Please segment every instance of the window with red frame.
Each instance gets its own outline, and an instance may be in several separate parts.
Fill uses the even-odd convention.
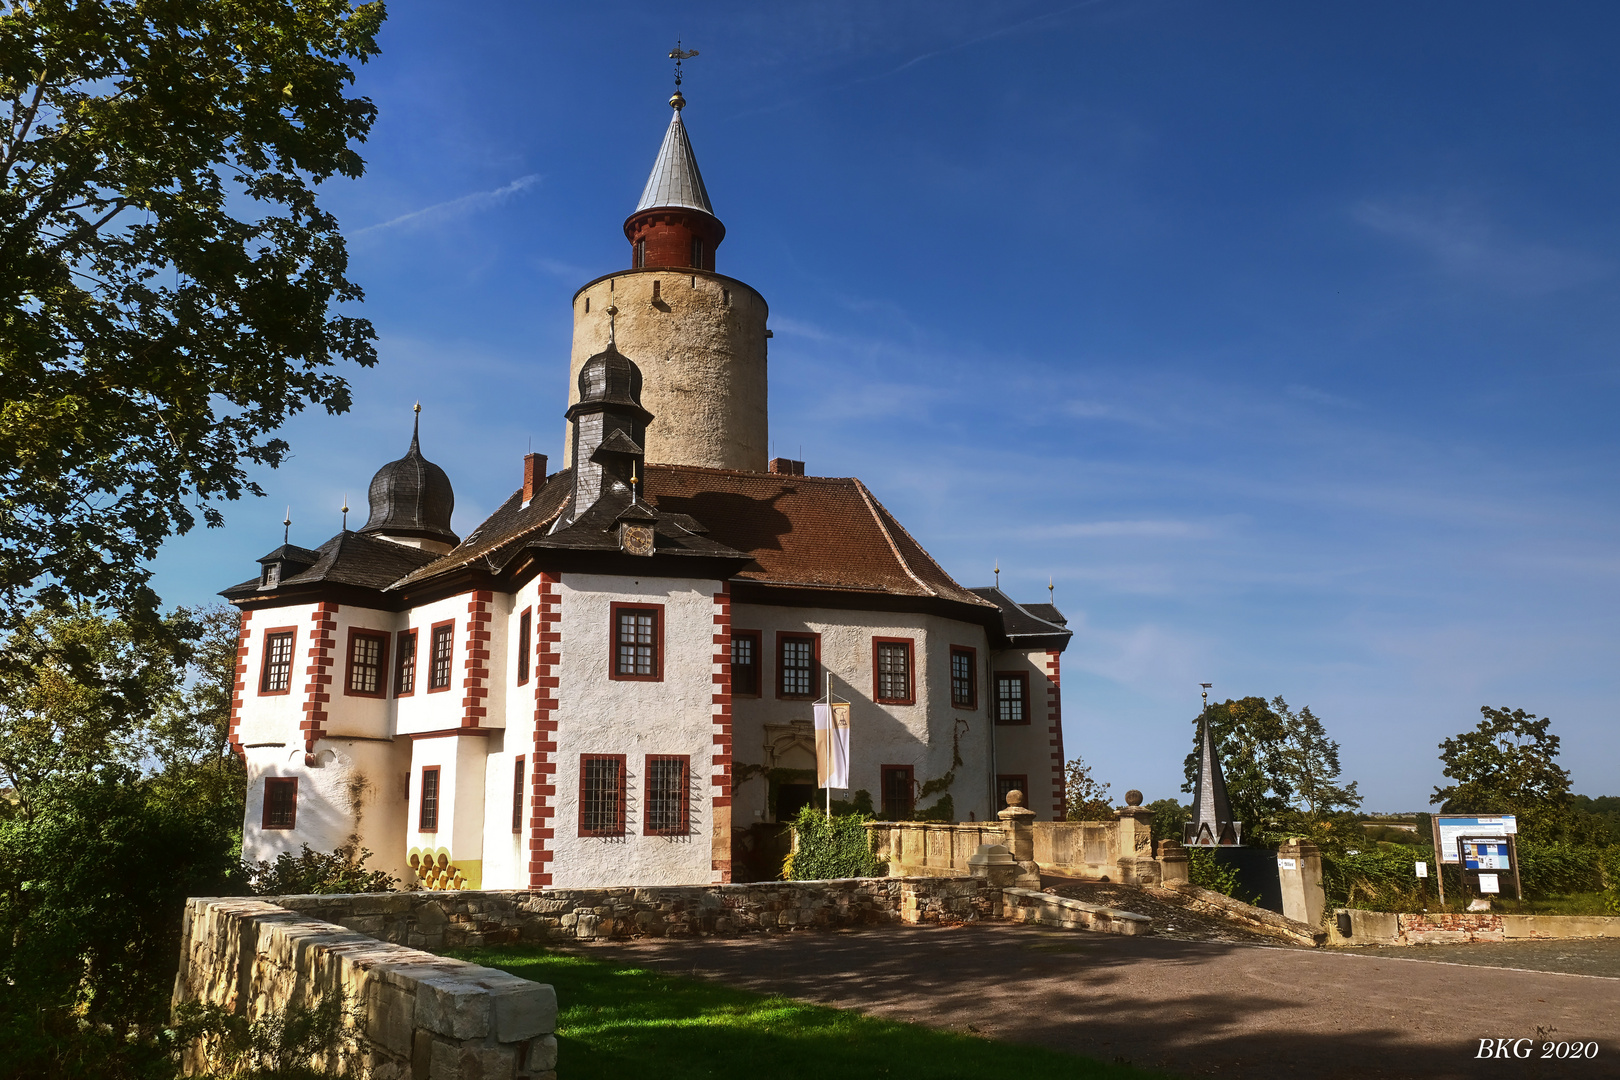
[[[395,681],[395,696],[408,696],[414,693],[418,633],[413,629],[400,632],[398,636]]]
[[[451,622],[432,627],[431,644],[429,690],[442,690],[450,687],[452,670],[454,626]]]
[[[1024,793],[1027,805],[1029,793],[1027,775],[998,774],[996,778],[996,806],[992,809],[992,814],[998,813],[1007,806],[1006,798],[1008,793],[1014,789]]]
[[[648,755],[646,759],[646,835],[683,835],[689,832],[688,811],[689,760],[686,756],[666,755]]]
[[[383,697],[388,639],[386,633],[351,630],[346,688],[346,694]]]
[[[526,684],[530,675],[530,658],[532,627],[532,611],[527,609],[521,613],[518,633],[517,678],[518,684]]]
[[[661,672],[659,609],[651,607],[614,606],[613,612],[614,644],[613,673],[616,678],[656,680]]]
[[[269,830],[290,830],[295,828],[298,781],[297,777],[267,777],[264,784],[264,802],[261,828]]]
[[[625,833],[626,763],[625,755],[581,755],[580,813],[580,835],[584,837],[621,836]]]
[[[881,794],[882,814],[883,820],[909,820],[914,808],[914,779],[912,766],[884,765],[881,769]]]
[[[419,808],[419,822],[418,831],[428,833],[437,831],[438,825],[440,794],[440,766],[426,766],[422,768]]]
[[[515,757],[513,783],[512,828],[513,833],[520,833],[522,829],[523,807],[525,788],[525,758],[522,754]]]
[[[893,640],[875,639],[874,644],[874,699],[883,703],[909,703],[914,700],[912,690],[912,641]]]
[[[815,695],[817,682],[817,663],[814,637],[809,635],[778,634],[778,648],[779,696],[786,698],[810,698]]]
[[[965,647],[952,647],[950,656],[951,664],[951,690],[953,707],[976,708],[976,651]]]
[[[732,695],[756,697],[760,695],[761,669],[760,633],[756,631],[736,631],[732,632],[731,655]]]
[[[289,692],[291,684],[292,664],[295,630],[269,632],[265,638],[260,691],[269,694]]]
[[[997,672],[995,677],[996,683],[996,723],[1001,724],[1028,724],[1030,720],[1028,678],[1027,672]]]

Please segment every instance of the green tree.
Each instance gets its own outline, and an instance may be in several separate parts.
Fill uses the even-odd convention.
[[[1247,697],[1209,705],[1207,715],[1215,751],[1220,761],[1235,818],[1244,822],[1245,836],[1258,834],[1289,807],[1295,793],[1286,776],[1287,730],[1283,717],[1262,697]],[[1198,730],[1201,718],[1194,718],[1194,745],[1184,762],[1186,780],[1182,791],[1195,791],[1200,749]]]
[[[164,634],[144,634],[82,606],[65,613],[32,612],[0,645],[0,652],[29,661],[0,667],[0,770],[13,795],[0,803],[0,986],[0,1044],[8,1047],[0,1076],[125,1075],[147,1058],[162,1064],[161,1034],[167,1019],[166,993],[178,959],[180,912],[186,896],[237,892],[245,885],[239,861],[242,796],[240,764],[217,748],[217,703],[234,681],[234,664],[224,669],[217,658],[235,612],[177,613]]]
[[[260,492],[245,468],[282,462],[288,445],[269,434],[308,404],[342,413],[351,399],[338,362],[375,363],[372,326],[337,309],[363,296],[346,275],[347,252],[337,221],[316,202],[315,188],[333,175],[358,177],[364,166],[352,145],[365,139],[376,113],[369,99],[350,95],[351,67],[374,55],[384,5],[323,0],[14,0],[0,7],[0,388],[0,631],[19,624],[32,601],[93,600],[131,619],[155,615],[147,562],[165,537],[222,521],[216,503]]]
[[[1308,824],[1318,822],[1339,811],[1355,811],[1362,803],[1355,781],[1341,783],[1341,768],[1338,743],[1328,737],[1322,721],[1313,714],[1308,706],[1294,714],[1280,694],[1271,702],[1271,709],[1283,720],[1284,736],[1276,761],[1282,786],[1292,794],[1292,802]]]
[[[1560,738],[1550,732],[1551,718],[1538,717],[1521,709],[1495,708],[1481,707],[1482,720],[1475,728],[1439,743],[1445,775],[1457,783],[1436,789],[1430,803],[1440,804],[1444,813],[1477,814],[1513,813],[1524,816],[1519,832],[1533,842],[1561,839],[1570,818],[1569,773],[1554,761],[1560,753]]]
[[[1111,784],[1095,780],[1089,767],[1081,757],[1077,756],[1065,764],[1065,800],[1067,821],[1088,821],[1107,820],[1113,818],[1114,808],[1109,797]]]

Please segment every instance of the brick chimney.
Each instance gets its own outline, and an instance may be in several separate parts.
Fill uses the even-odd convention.
[[[769,472],[774,474],[798,476],[805,476],[805,462],[778,457],[770,460],[769,465]]]
[[[543,454],[529,453],[524,457],[524,470],[522,503],[526,505],[532,500],[537,490],[544,484],[547,474],[547,456]]]

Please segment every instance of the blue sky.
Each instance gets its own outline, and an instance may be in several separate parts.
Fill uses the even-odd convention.
[[[1620,588],[1616,497],[1620,316],[1620,71],[1611,54],[1620,19],[1612,5],[1362,4],[1338,7],[1204,2],[631,3],[443,5],[398,1],[359,88],[380,106],[364,180],[326,185],[380,338],[381,365],[352,373],[356,407],[347,416],[303,415],[287,428],[294,460],[261,478],[269,498],[227,507],[227,526],[170,542],[156,579],[167,602],[196,603],[251,574],[292,503],[294,541],[314,545],[336,532],[345,493],[360,524],[370,474],[406,449],[413,400],[423,400],[423,448],[454,480],[463,535],[519,484],[524,450],[561,453],[572,291],[629,261],[620,223],[634,206],[668,120],[669,50],[677,37],[702,54],[688,65],[686,121],[716,210],[729,229],[717,267],[756,286],[772,305],[771,416],[776,449],[822,475],[860,475],[960,582],[985,585],[998,558],[1004,587],[1022,599],[1044,599],[1049,574],[1076,635],[1065,659],[1065,741],[1120,792],[1176,793],[1202,680],[1220,697],[1279,694],[1322,715],[1373,810],[1420,809],[1440,777],[1436,743],[1476,722],[1480,704],[1511,705],[1552,716],[1579,793],[1620,793]]]

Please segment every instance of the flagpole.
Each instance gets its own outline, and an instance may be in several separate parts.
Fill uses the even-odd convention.
[[[831,783],[833,747],[831,711],[832,698],[831,691],[831,675],[829,671],[826,676],[826,696],[828,712],[828,742],[829,752],[828,773],[826,793],[826,819],[830,822]]]

